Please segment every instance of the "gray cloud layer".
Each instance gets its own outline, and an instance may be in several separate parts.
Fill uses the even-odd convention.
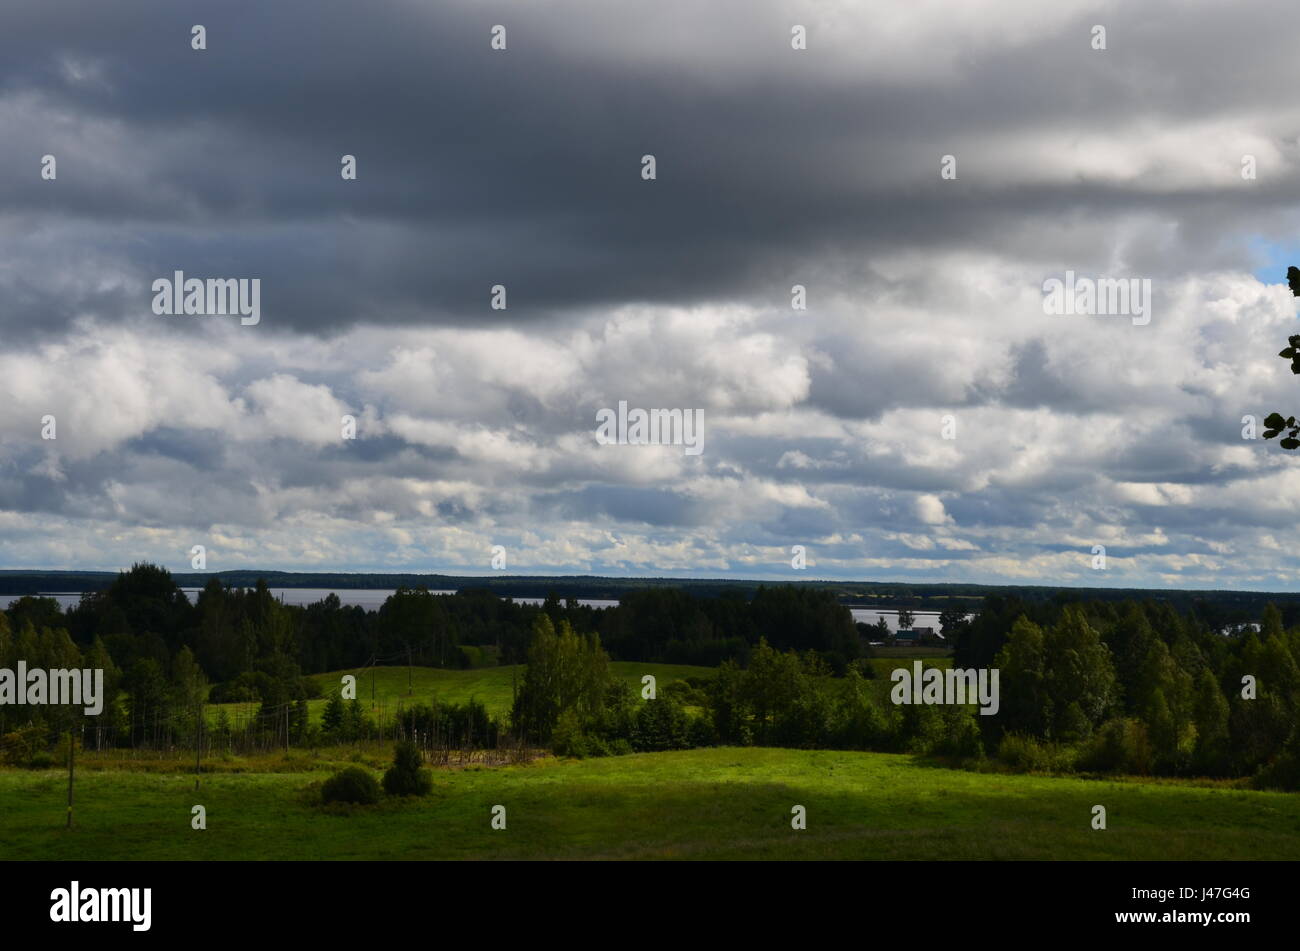
[[[183,568],[190,544],[208,544],[212,567],[487,569],[491,544],[508,545],[512,570],[788,575],[790,545],[808,545],[811,575],[1291,588],[1298,550],[1272,523],[1297,490],[1296,466],[1273,445],[1241,439],[1241,417],[1293,406],[1294,380],[1274,354],[1293,328],[1295,306],[1278,273],[1262,283],[1253,273],[1290,250],[1300,181],[1300,110],[1285,99],[1294,67],[1285,4],[974,2],[941,16],[912,3],[501,3],[325,3],[44,3],[13,11],[0,38],[0,335],[0,565],[112,567],[146,556]],[[263,322],[152,315],[150,283],[181,268],[190,277],[260,277]],[[1152,279],[1153,320],[1044,315],[1041,283],[1066,272]],[[595,412],[618,404],[703,409],[706,450],[596,445]],[[1107,574],[1088,569],[1094,544],[1108,547]],[[507,285],[509,309],[489,309],[489,287]],[[809,310],[790,310],[793,283],[808,287]],[[658,180],[640,180],[641,154],[657,156]],[[208,50],[190,49],[191,24],[207,26]],[[340,179],[341,155],[357,156],[358,181]],[[357,416],[358,439],[339,439],[341,415]],[[507,26],[507,51],[488,48],[493,24]],[[808,50],[791,50],[791,25],[807,26]],[[57,156],[58,180],[40,179],[44,154]],[[1107,50],[1090,48],[1093,24],[1107,27]],[[58,439],[39,438],[45,414],[58,418]],[[957,180],[938,176],[946,154],[957,156]],[[939,435],[945,414],[957,418],[956,440]],[[1256,158],[1258,178],[1242,179],[1243,155]]]

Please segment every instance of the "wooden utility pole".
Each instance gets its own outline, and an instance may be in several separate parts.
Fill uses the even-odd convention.
[[[196,731],[196,737],[195,741],[196,749],[195,780],[195,791],[198,791],[200,782],[199,777],[201,770],[200,760],[203,718],[203,708],[201,702],[197,708],[197,713],[195,729]]]
[[[66,827],[70,829],[73,823],[73,800],[74,778],[74,752],[75,744],[72,731],[69,728],[68,735],[69,750],[68,753],[68,767],[69,771],[68,784],[67,815],[67,820]]]

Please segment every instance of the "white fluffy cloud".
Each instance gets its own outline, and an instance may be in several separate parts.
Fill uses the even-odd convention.
[[[4,450],[44,512],[8,512],[0,559],[6,564],[113,565],[123,548],[176,565],[192,543],[207,543],[215,564],[482,570],[493,544],[508,543],[519,571],[729,571],[781,576],[790,544],[808,545],[818,573],[845,576],[906,574],[1096,582],[1088,567],[1091,544],[1108,545],[1110,580],[1210,584],[1237,573],[1275,584],[1300,547],[1268,528],[1277,501],[1300,493],[1300,472],[1271,445],[1240,439],[1241,417],[1286,405],[1291,374],[1264,357],[1295,320],[1289,293],[1239,273],[1197,276],[1166,292],[1150,326],[1096,317],[1054,318],[1032,310],[1009,281],[1010,297],[983,291],[983,310],[953,315],[945,302],[867,301],[855,327],[836,309],[796,326],[778,309],[629,307],[532,331],[362,328],[326,341],[199,324],[160,336],[83,322],[75,343],[11,351],[0,357]],[[623,398],[637,405],[669,404],[705,410],[706,452],[691,458],[678,446],[601,446],[594,437],[596,409]],[[846,404],[818,405],[819,385],[828,382],[866,395],[855,416]],[[58,439],[39,440],[40,416],[58,415]],[[344,413],[359,417],[357,441],[339,438]],[[906,380],[906,401],[895,401],[881,380]],[[969,266],[958,255],[946,269],[960,281]],[[942,416],[956,418],[956,439],[942,437]],[[1028,340],[1038,346],[1031,366],[1020,359]],[[176,483],[207,487],[177,498]],[[201,433],[201,450],[181,434]],[[893,324],[920,330],[889,335]],[[920,277],[900,268],[896,282]]]
[[[480,5],[463,0],[439,8],[437,56],[428,55],[428,7],[403,1],[377,5],[366,20],[315,14],[341,0],[321,0],[300,18],[249,11],[212,29],[276,48],[236,65],[208,56],[205,73],[140,39],[142,11],[85,4],[82,32],[64,35],[39,6],[13,16],[0,44],[0,167],[33,172],[0,177],[0,332],[0,567],[120,567],[142,557],[183,568],[190,545],[206,543],[212,567],[486,571],[492,544],[508,545],[512,571],[790,576],[790,546],[807,545],[812,575],[1131,585],[1294,587],[1300,547],[1277,523],[1300,494],[1300,463],[1269,441],[1242,439],[1243,417],[1296,411],[1300,387],[1276,354],[1295,327],[1296,305],[1281,276],[1300,251],[1292,236],[1300,189],[1300,112],[1279,94],[1295,73],[1284,4],[1260,0],[1183,15],[1177,3],[884,2],[561,3],[513,12],[509,59],[465,51],[458,37],[481,33]],[[261,276],[263,323],[151,316],[148,281],[183,265],[189,274]],[[1151,280],[1151,321],[1044,314],[1042,282],[1066,274]],[[702,411],[704,451],[597,443],[596,413],[618,406]],[[39,180],[31,155],[57,152],[59,180]],[[361,152],[357,182],[337,178],[337,154]],[[508,282],[510,309],[488,310],[487,289]],[[661,177],[641,182],[638,158],[656,152]],[[1106,575],[1090,569],[1094,544],[1107,546]],[[793,25],[808,27],[808,49],[790,48]],[[808,309],[791,308],[791,285],[806,286]],[[1107,50],[1091,49],[1093,25],[1107,26]],[[956,180],[938,175],[945,154],[957,157]],[[342,416],[357,418],[357,439],[341,439]],[[41,439],[43,417],[57,419],[57,440]]]

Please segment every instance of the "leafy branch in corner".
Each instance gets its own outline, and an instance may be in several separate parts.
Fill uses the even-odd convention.
[[[1294,416],[1283,417],[1280,413],[1275,412],[1268,415],[1264,422],[1266,428],[1262,435],[1266,439],[1273,439],[1286,430],[1287,436],[1280,440],[1279,445],[1285,450],[1294,450],[1300,448],[1300,425]],[[1291,361],[1292,374],[1300,374],[1300,334],[1288,336],[1288,347],[1279,352],[1279,356]],[[1294,296],[1300,297],[1300,268],[1289,266],[1287,273],[1288,284]]]

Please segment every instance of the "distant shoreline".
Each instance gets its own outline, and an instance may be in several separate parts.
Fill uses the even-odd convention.
[[[957,582],[844,580],[790,576],[778,578],[690,578],[635,576],[487,574],[481,575],[399,572],[295,572],[276,570],[236,569],[218,572],[172,572],[180,587],[201,588],[213,577],[232,587],[253,587],[260,578],[273,588],[389,589],[424,586],[433,589],[485,588],[512,597],[544,597],[553,591],[558,597],[610,598],[627,591],[651,588],[678,588],[698,595],[747,594],[760,588],[787,585],[833,590],[841,602],[853,607],[916,607],[924,604],[963,600],[978,602],[988,595],[1016,596],[1028,600],[1044,600],[1064,591],[1077,597],[1108,601],[1147,598],[1174,601],[1201,599],[1244,605],[1266,601],[1300,604],[1300,593],[1229,589],[1191,589],[1054,585],[985,584]],[[40,591],[95,591],[108,587],[120,572],[92,570],[0,569],[0,595],[34,594]]]

